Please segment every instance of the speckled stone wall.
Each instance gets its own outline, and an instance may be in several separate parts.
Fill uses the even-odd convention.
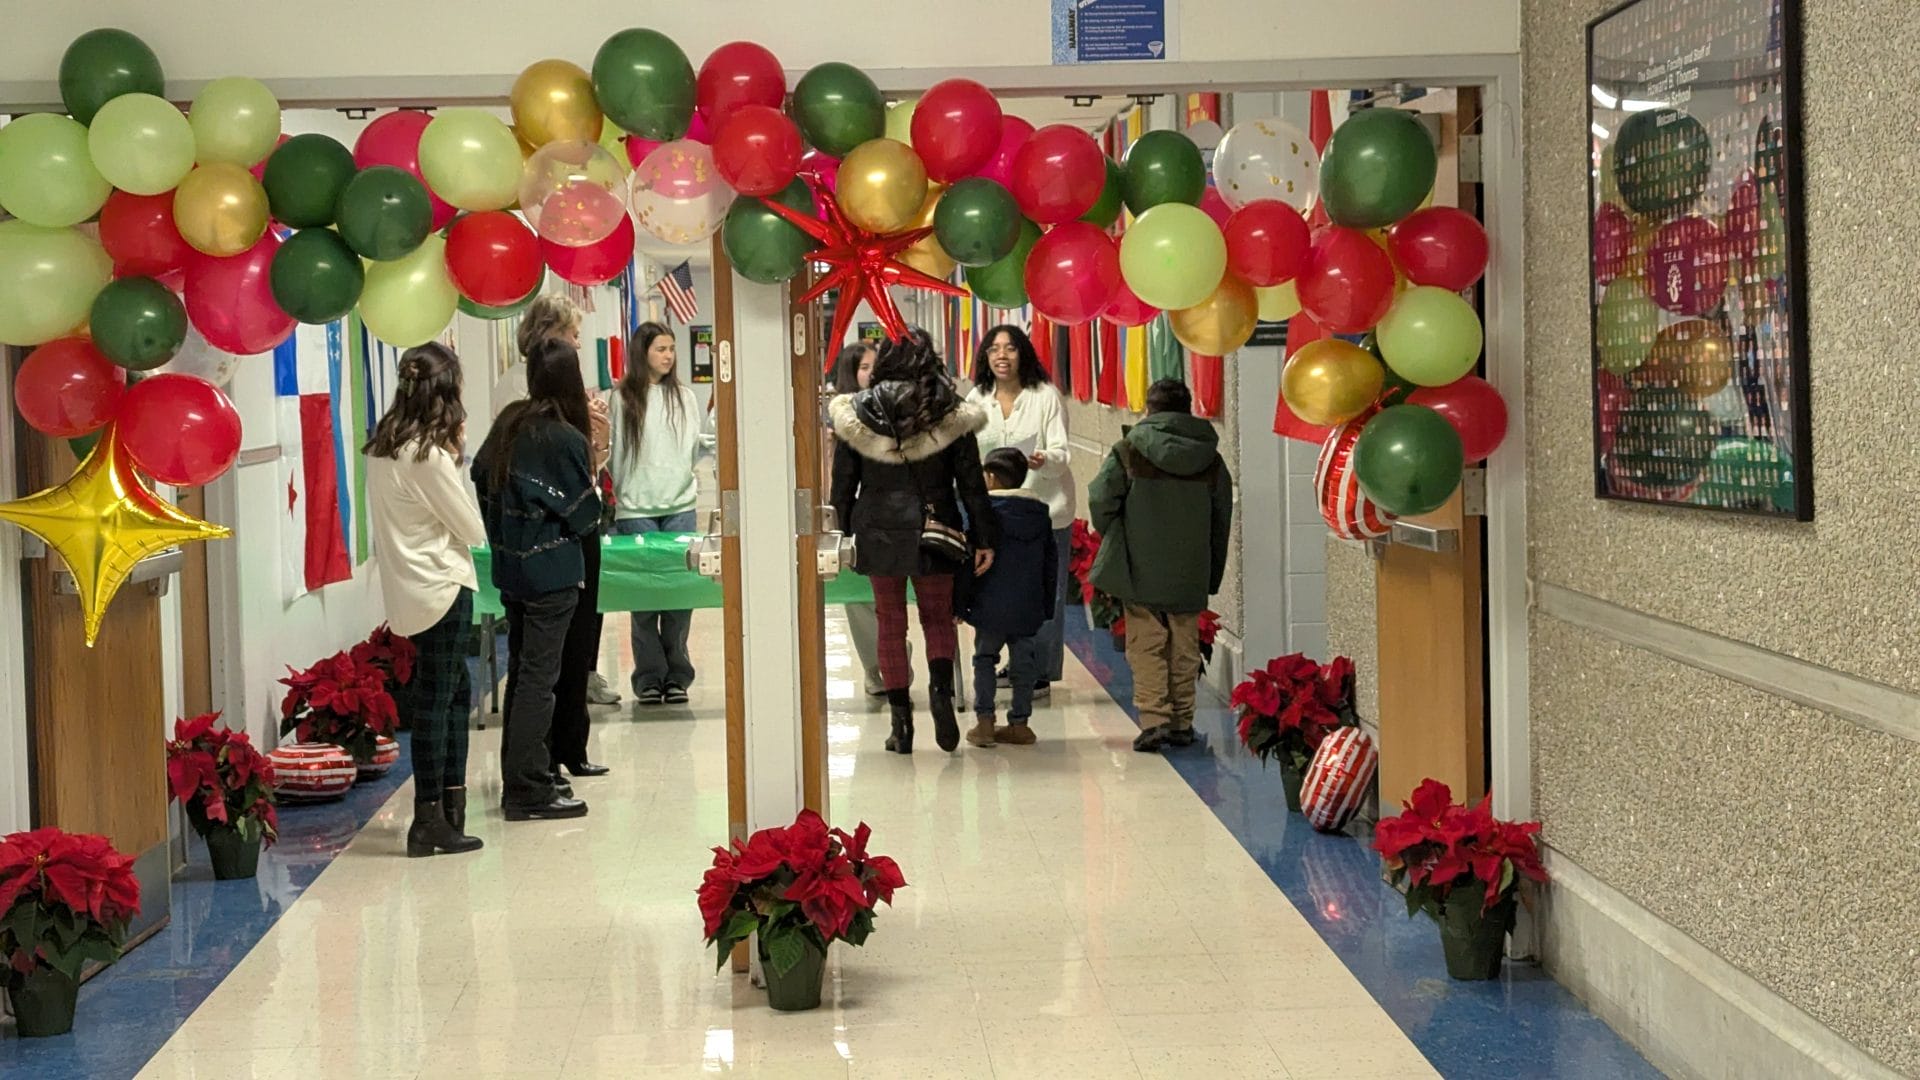
[[[1370,732],[1378,733],[1378,690],[1376,565],[1364,544],[1338,540],[1329,535],[1326,542],[1327,604],[1329,652],[1351,658],[1356,668],[1356,704],[1364,725]]]
[[[1916,451],[1920,298],[1910,263],[1920,239],[1920,127],[1901,90],[1920,55],[1920,19],[1911,0],[1809,0],[1805,2],[1805,145],[1816,522],[1802,525],[1601,502],[1592,496],[1587,265],[1585,24],[1616,0],[1528,0],[1523,7],[1530,551],[1534,579],[1907,691],[1920,691],[1920,545],[1902,533],[1920,520],[1920,451]],[[1920,880],[1913,837],[1920,832],[1920,747],[1540,616],[1530,637],[1535,803],[1551,845],[1892,1067],[1920,1074],[1920,921],[1912,912]]]

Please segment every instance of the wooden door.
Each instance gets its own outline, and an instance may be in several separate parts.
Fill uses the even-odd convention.
[[[818,570],[819,534],[829,493],[830,477],[816,487],[803,487],[796,497],[804,511],[796,547],[798,598],[795,625],[799,655],[802,788],[803,806],[828,817],[825,737],[827,706],[825,671],[824,585]],[[795,472],[803,486],[827,475],[821,417],[822,365],[819,305],[798,303],[798,298],[810,285],[810,274],[801,273],[789,285]]]
[[[183,564],[178,583],[181,630],[180,650],[182,667],[181,681],[183,715],[191,717],[213,711],[209,597],[208,553],[206,544],[190,544],[183,550]],[[197,518],[204,518],[206,501],[204,487],[178,489],[176,504],[185,512]]]
[[[1390,813],[1428,776],[1448,783],[1457,798],[1476,801],[1487,788],[1484,625],[1485,608],[1482,518],[1466,513],[1462,491],[1439,510],[1407,522],[1458,535],[1455,548],[1431,552],[1397,542],[1386,546],[1377,564],[1377,623],[1380,745],[1379,796],[1382,813]],[[1451,109],[1440,114],[1440,161],[1433,202],[1478,212],[1477,186],[1460,182],[1461,119],[1478,116],[1478,92],[1463,88]]]

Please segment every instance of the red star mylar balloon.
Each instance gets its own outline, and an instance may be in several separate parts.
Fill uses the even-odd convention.
[[[832,196],[822,197],[825,222],[771,199],[761,199],[767,208],[820,242],[822,246],[807,255],[809,261],[827,264],[831,269],[800,298],[802,303],[811,302],[835,287],[841,290],[828,341],[840,343],[852,321],[859,300],[864,299],[879,318],[889,338],[897,341],[906,333],[907,325],[887,290],[890,285],[904,285],[956,296],[967,296],[967,290],[902,263],[896,257],[933,231],[926,227],[890,234],[873,234],[848,222]]]

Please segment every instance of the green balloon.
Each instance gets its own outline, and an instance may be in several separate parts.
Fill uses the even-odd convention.
[[[407,349],[429,342],[447,328],[457,309],[458,293],[445,263],[446,240],[436,233],[412,253],[399,260],[368,265],[359,308],[364,325],[373,336],[397,348]]]
[[[1718,438],[1719,426],[1687,391],[1675,388],[1651,387],[1634,391],[1619,414],[1607,467],[1609,477],[1654,489],[1681,488],[1698,480],[1710,461]]]
[[[92,162],[86,128],[68,117],[51,114],[26,114],[0,129],[0,207],[20,220],[50,228],[61,228],[85,222],[101,209],[112,188]]]
[[[798,274],[804,266],[806,257],[818,244],[811,237],[767,208],[760,199],[740,197],[730,208],[722,227],[722,245],[735,271],[752,281],[764,284],[781,283]],[[797,178],[774,197],[784,206],[812,215],[816,209],[811,191],[803,180]]]
[[[364,289],[364,273],[360,259],[339,235],[325,228],[308,228],[295,233],[277,250],[270,265],[269,284],[276,303],[294,319],[307,324],[326,324],[344,317],[352,311]]]
[[[972,293],[986,303],[999,308],[1016,308],[1028,303],[1024,274],[1029,255],[1041,236],[1039,226],[1022,217],[1019,227],[1019,235],[1012,251],[1002,258],[984,266],[965,268],[965,279]]]
[[[1381,227],[1395,223],[1418,208],[1432,190],[1437,174],[1437,152],[1433,141],[1414,113],[1388,108],[1372,108],[1353,114],[1335,131],[1323,155],[1319,191],[1329,217],[1336,225],[1364,229]]]
[[[93,342],[102,354],[115,363],[131,371],[147,371],[166,363],[184,342],[188,326],[187,314],[179,298],[157,280],[149,277],[129,277],[110,282],[98,295],[91,306],[90,329]]]
[[[1444,505],[1461,481],[1465,455],[1459,434],[1440,413],[1420,405],[1402,404],[1389,406],[1364,424],[1352,450],[1353,467],[1363,493],[1383,510],[1401,516],[1428,513]]]
[[[827,155],[842,157],[860,144],[883,136],[886,129],[886,110],[884,98],[871,78],[854,66],[838,62],[828,62],[811,68],[794,87],[791,106],[792,115],[806,141]]]
[[[90,125],[101,107],[114,98],[131,93],[164,96],[165,78],[158,58],[141,39],[123,30],[104,28],[86,32],[71,43],[62,58],[59,70],[59,83],[62,100],[68,112],[82,125]]]
[[[1178,311],[1198,305],[1214,294],[1227,270],[1227,247],[1220,228],[1204,210],[1182,203],[1165,203],[1147,210],[1127,229],[1120,246],[1122,273],[1127,284],[1142,301],[1165,311]]]
[[[96,168],[114,186],[132,194],[150,196],[173,191],[194,167],[196,150],[193,131],[186,117],[172,104],[156,96],[135,93],[117,97],[100,110],[89,129],[89,151]]]
[[[545,284],[545,275],[543,271],[541,278],[525,296],[511,304],[500,306],[489,306],[476,303],[463,295],[458,298],[457,304],[458,310],[472,317],[493,321],[505,319],[521,314],[531,306],[541,293]]]
[[[1123,190],[1127,207],[1136,215],[1162,203],[1183,203],[1197,206],[1205,193],[1207,174],[1201,153],[1191,139],[1175,130],[1148,131],[1128,150],[1123,171]]]
[[[1686,113],[1668,108],[1632,113],[1621,126],[1613,144],[1613,176],[1624,202],[1637,213],[1661,219],[1690,208],[1703,195],[1713,166],[1714,152],[1712,139],[1700,121]]]
[[[1388,367],[1406,380],[1424,386],[1444,386],[1471,372],[1484,344],[1482,324],[1473,309],[1459,294],[1434,286],[1416,286],[1399,295],[1375,331],[1381,354]]]
[[[250,168],[266,158],[274,149],[280,137],[282,117],[279,102],[265,85],[254,79],[243,77],[226,77],[210,81],[194,99],[189,114],[189,121],[196,137],[197,159],[201,164],[228,163]]]
[[[432,208],[426,189],[412,174],[393,166],[374,166],[359,172],[343,187],[337,210],[340,235],[355,253],[378,262],[398,260],[416,250],[431,232]]]
[[[933,229],[942,249],[961,266],[985,266],[1007,256],[1020,239],[1023,220],[1014,197],[1005,187],[990,179],[976,177],[959,181],[942,194],[934,212]]]
[[[34,346],[67,335],[88,319],[93,300],[112,278],[112,262],[100,244],[76,228],[52,229],[20,221],[0,221],[0,345]]]
[[[668,141],[681,138],[687,132],[695,106],[695,73],[685,53],[672,39],[654,30],[634,28],[616,33],[603,44],[595,56],[591,74],[595,95],[606,117],[625,130],[654,141]]]
[[[1637,277],[1622,275],[1607,285],[1596,313],[1594,326],[1595,346],[1601,366],[1617,375],[1624,376],[1641,366],[1649,356],[1661,329],[1660,310]]]
[[[1078,219],[1091,223],[1104,230],[1111,228],[1118,219],[1124,204],[1124,175],[1120,165],[1110,158],[1105,158],[1106,178],[1100,196],[1093,208]]]
[[[321,134],[302,134],[291,138],[270,155],[263,173],[263,182],[273,218],[286,226],[298,229],[333,225],[342,193],[355,174],[356,168],[351,151],[337,140]]]
[[[103,429],[66,440],[77,459],[83,460],[90,454],[99,441],[105,429]]]
[[[1705,480],[1691,501],[1701,504],[1732,509],[1793,511],[1796,507],[1792,467],[1771,441],[1742,437],[1728,439],[1716,445],[1710,456]]]

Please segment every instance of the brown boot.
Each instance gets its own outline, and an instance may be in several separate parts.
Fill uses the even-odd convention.
[[[971,745],[978,748],[993,748],[996,744],[995,717],[991,714],[978,714],[976,725],[966,733],[965,739]]]
[[[1024,746],[1035,745],[1037,738],[1028,723],[1012,723],[996,732],[995,737],[999,743],[1007,745]]]

